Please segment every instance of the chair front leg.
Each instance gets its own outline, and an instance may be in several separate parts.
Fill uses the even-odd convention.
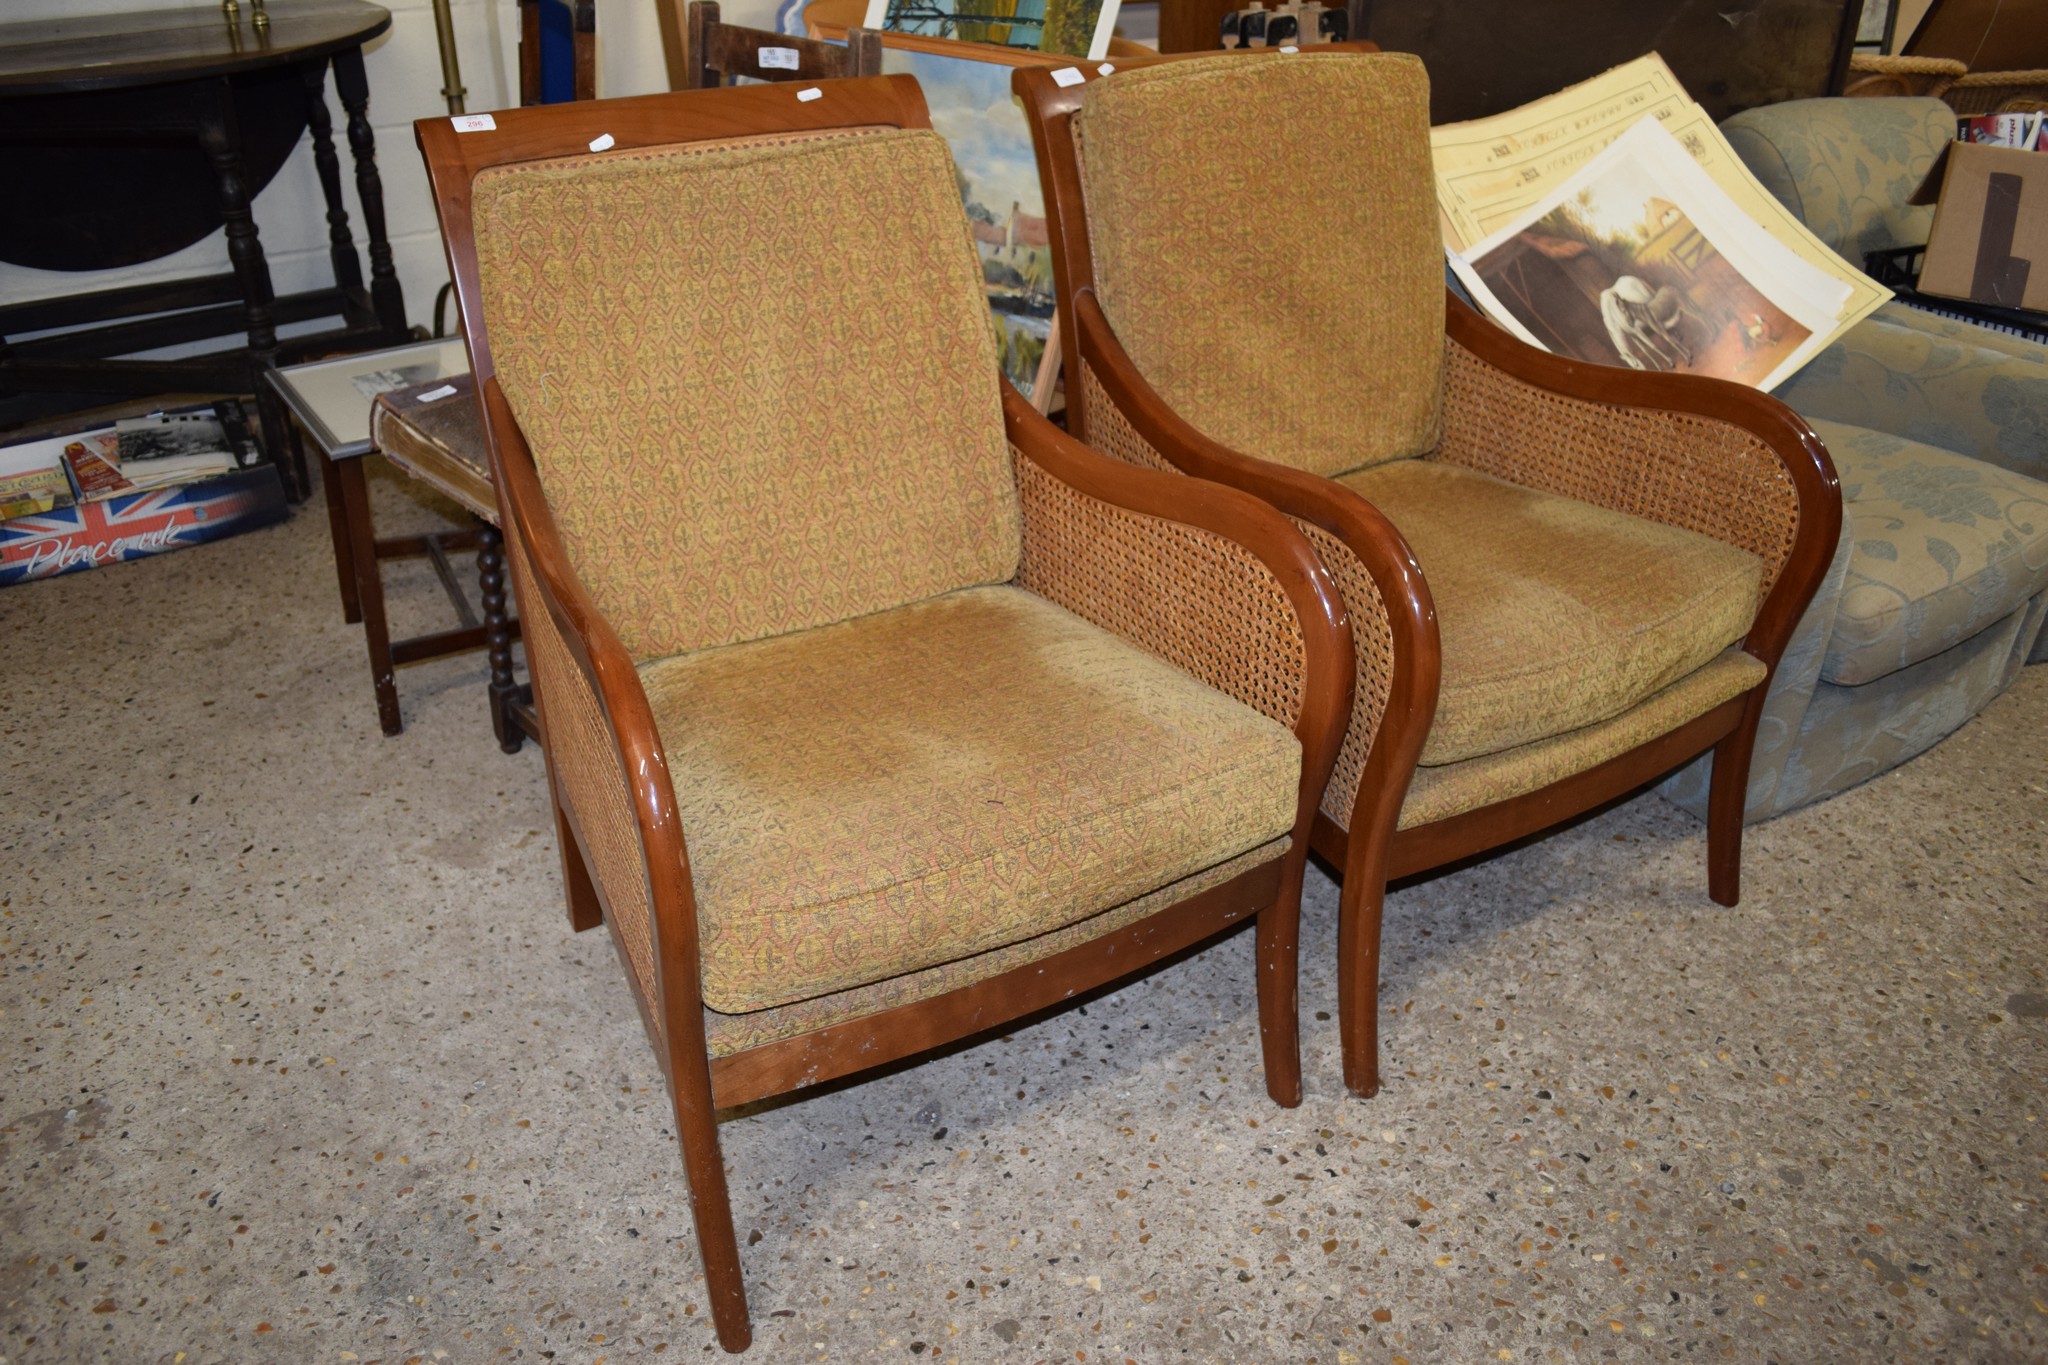
[[[672,1051],[672,1100],[690,1194],[694,1223],[716,1332],[722,1348],[737,1355],[751,1344],[751,1326],[712,1098],[709,1068],[703,1053],[685,1057]]]
[[[1256,923],[1256,973],[1263,1067],[1269,1096],[1282,1107],[1293,1108],[1302,1102],[1298,992],[1300,899],[1305,868],[1305,854],[1299,849],[1290,852],[1277,899],[1258,913]]]
[[[1739,902],[1743,824],[1752,759],[1769,683],[1756,686],[1747,700],[1740,724],[1714,746],[1708,801],[1708,887],[1711,900],[1730,908]]]
[[[1370,828],[1355,831],[1347,844],[1340,898],[1339,945],[1339,1027],[1345,1085],[1358,1098],[1372,1098],[1380,1088],[1378,1061],[1378,1009],[1383,909],[1391,832]]]

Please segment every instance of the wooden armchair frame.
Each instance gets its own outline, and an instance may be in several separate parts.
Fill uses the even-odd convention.
[[[1068,428],[1098,448],[1253,492],[1293,518],[1317,544],[1345,592],[1359,644],[1360,683],[1353,741],[1369,744],[1349,819],[1342,825],[1319,811],[1313,847],[1340,869],[1339,1014],[1347,1087],[1366,1098],[1378,1090],[1378,984],[1382,909],[1386,883],[1497,850],[1619,799],[1710,749],[1714,754],[1708,834],[1708,894],[1724,906],[1738,900],[1743,806],[1751,754],[1770,679],[1626,753],[1518,796],[1403,830],[1396,826],[1434,715],[1442,663],[1435,609],[1422,573],[1400,532],[1367,500],[1336,481],[1236,451],[1205,436],[1168,407],[1120,344],[1097,296],[1089,221],[1071,123],[1086,85],[1059,86],[1044,71],[1020,70],[1012,79],[1032,129],[1044,190],[1066,357]],[[1515,339],[1446,291],[1446,432],[1456,395],[1449,371],[1459,357],[1506,381],[1525,403],[1566,400],[1582,422],[1611,429],[1618,454],[1632,415],[1672,412],[1742,432],[1747,485],[1796,504],[1796,530],[1765,563],[1768,589],[1742,648],[1773,672],[1834,551],[1843,521],[1839,485],[1823,444],[1787,406],[1756,390],[1719,380],[1588,365],[1553,355]],[[1706,507],[1667,469],[1614,469],[1592,479],[1515,466],[1496,449],[1486,461],[1458,458],[1496,476],[1741,543],[1738,499]],[[1369,710],[1368,642],[1377,636],[1391,652],[1391,676],[1382,681],[1383,704]],[[1368,42],[1318,50],[1376,52]]]
[[[909,76],[835,82],[824,97],[800,102],[791,86],[754,86],[500,113],[492,134],[458,134],[447,118],[415,125],[432,179],[481,399],[510,563],[531,650],[559,650],[553,677],[537,653],[536,690],[570,921],[578,931],[608,924],[671,1091],[718,1338],[728,1351],[745,1350],[751,1334],[717,1131],[716,1111],[883,1065],[996,1028],[1132,974],[1247,920],[1257,920],[1259,1017],[1270,1094],[1287,1106],[1300,1101],[1296,984],[1299,897],[1311,826],[1349,717],[1354,660],[1341,595],[1311,546],[1288,520],[1246,493],[1122,465],[1071,440],[1004,383],[1001,403],[1024,501],[1025,555],[1017,583],[1185,667],[1194,652],[1201,676],[1235,679],[1259,648],[1224,632],[1176,632],[1175,605],[1206,591],[1192,562],[1158,569],[1160,593],[1133,604],[1132,584],[1147,582],[1144,567],[1118,560],[1087,527],[1064,530],[1052,516],[1035,532],[1029,486],[1057,487],[1097,519],[1177,528],[1158,537],[1162,555],[1207,536],[1265,579],[1264,631],[1296,646],[1274,650],[1269,674],[1291,678],[1303,765],[1289,850],[1128,926],[965,987],[717,1058],[709,1057],[701,994],[697,912],[686,845],[664,750],[634,662],[580,584],[549,510],[529,448],[493,370],[489,319],[482,314],[470,195],[476,173],[490,166],[580,154],[603,133],[621,150],[708,140],[930,125],[920,90]],[[620,912],[651,934],[655,988],[643,995]],[[577,803],[596,783],[614,811],[630,812],[630,830],[601,826],[603,812]],[[623,857],[606,862],[606,838],[631,840]],[[1234,694],[1259,706],[1256,689],[1241,685]],[[576,726],[598,741],[576,748]]]
[[[881,34],[859,26],[848,30],[843,45],[723,22],[717,0],[688,0],[685,9],[687,88],[712,90],[733,76],[745,76],[767,81],[811,80],[881,75]],[[764,48],[795,54],[797,67],[764,66],[760,58]]]

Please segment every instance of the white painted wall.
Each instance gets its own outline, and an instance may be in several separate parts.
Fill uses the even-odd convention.
[[[416,324],[430,324],[434,296],[448,276],[424,170],[410,127],[414,119],[445,114],[437,41],[430,0],[378,0],[393,13],[391,30],[365,48],[365,63],[388,228],[409,317]],[[254,212],[275,289],[280,295],[328,285],[327,226],[308,137],[255,202]],[[517,104],[517,0],[450,0],[469,111],[484,112]],[[655,93],[668,87],[655,5],[671,0],[597,0],[599,96]],[[0,304],[228,270],[225,236],[219,232],[183,251],[156,261],[107,272],[45,272],[0,263]],[[181,7],[220,13],[217,0],[189,0],[182,6],[162,0],[5,0],[0,16],[11,21],[73,14]],[[367,273],[363,228],[341,109],[330,84],[328,103],[335,127],[352,232]],[[772,26],[777,0],[725,0],[723,16],[734,22]],[[251,7],[244,2],[241,20],[246,27]],[[17,186],[12,192],[35,193],[33,186]]]

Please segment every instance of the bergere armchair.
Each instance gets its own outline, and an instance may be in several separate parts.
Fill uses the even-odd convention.
[[[460,133],[447,118],[419,122],[474,365],[537,699],[571,924],[609,927],[670,1086],[719,1341],[741,1351],[750,1336],[715,1111],[882,1065],[995,1027],[1113,981],[1232,926],[1256,919],[1259,1015],[1268,1090],[1282,1105],[1299,1102],[1294,946],[1308,830],[1343,734],[1354,664],[1339,593],[1296,528],[1249,495],[1122,466],[1067,439],[1001,381],[985,294],[952,164],[910,77],[756,86],[497,113],[494,131]]]
[[[1417,59],[1356,50],[1166,60],[1063,87],[1037,70],[1013,78],[1032,126],[1046,197],[1066,355],[1069,428],[1101,450],[1255,492],[1300,523],[1333,571],[1352,614],[1359,668],[1351,726],[1314,830],[1315,847],[1341,869],[1339,1006],[1347,1085],[1361,1096],[1376,1092],[1380,921],[1385,883],[1503,846],[1614,799],[1709,749],[1714,755],[1708,890],[1723,905],[1738,898],[1744,772],[1770,671],[1835,547],[1841,505],[1825,450],[1801,421],[1769,397],[1728,383],[1575,364],[1519,343],[1446,295],[1429,156],[1427,79]]]

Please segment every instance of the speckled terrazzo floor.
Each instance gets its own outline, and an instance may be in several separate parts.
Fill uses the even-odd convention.
[[[1332,1031],[1334,887],[1312,873],[1304,951],[1307,1103],[1290,1113],[1267,1102],[1258,1071],[1248,940],[1239,936],[1109,997],[938,1060],[728,1122],[723,1132],[762,1360],[1393,1362],[1512,1360],[2033,1361],[2048,1359],[2048,1124],[2048,914],[2048,667],[2039,669],[1934,754],[1832,802],[1751,831],[1743,905],[1722,911],[1704,897],[1701,828],[1653,795],[1496,862],[1396,893],[1389,906],[1385,1093],[1366,1103],[1343,1094]],[[287,526],[148,562],[0,592],[0,1361],[613,1363],[716,1356],[664,1094],[615,958],[602,938],[567,933],[536,751],[503,757],[486,735],[480,656],[402,670],[405,736],[377,734],[358,629],[341,624],[319,503]],[[432,577],[416,565],[393,591],[401,632],[437,621]],[[384,481],[385,526],[433,514]]]

